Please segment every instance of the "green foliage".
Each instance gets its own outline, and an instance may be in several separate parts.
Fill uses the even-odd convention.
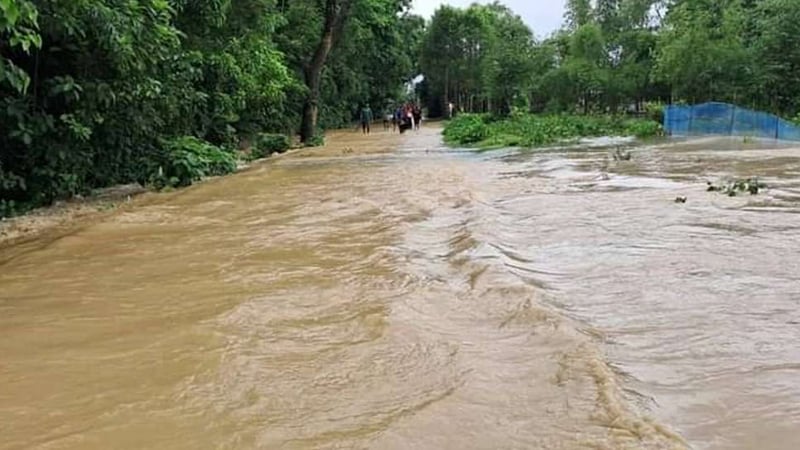
[[[232,167],[230,157],[213,149],[236,147],[241,137],[270,133],[292,135],[298,131],[306,89],[303,70],[313,53],[325,16],[324,2],[313,0],[212,0],[84,0],[76,1],[0,0],[0,217],[113,184],[137,182],[174,186],[186,185],[199,177],[226,172]],[[423,19],[408,14],[406,0],[352,0],[353,8],[323,76],[323,94],[320,100],[322,124],[333,127],[348,123],[353,107],[367,99],[377,111],[388,99],[399,98],[403,83],[414,75],[417,45],[424,27]],[[264,152],[285,151],[285,137],[264,143]]]
[[[483,82],[488,98],[494,106],[494,112],[504,115],[510,114],[515,104],[525,104],[527,100],[527,89],[530,83],[530,74],[533,69],[533,51],[534,41],[532,33],[519,16],[514,15],[512,11],[495,4],[488,7],[490,12],[487,16],[487,21],[489,25],[489,51],[483,61]]]
[[[749,95],[760,99],[759,105],[780,114],[793,115],[800,112],[800,56],[800,4],[791,0],[764,0],[757,2],[755,7],[745,11],[755,35],[749,43],[755,68],[748,75],[757,78],[745,84]]]
[[[654,76],[658,79],[671,84],[675,94],[695,103],[711,100],[733,101],[741,95],[754,69],[752,54],[747,46],[744,30],[744,11],[739,0],[725,0],[713,3],[708,0],[694,2],[678,2],[670,9],[666,19],[668,25],[660,36]]]
[[[659,123],[663,123],[664,121],[665,105],[661,102],[648,102],[644,105],[647,118],[655,122]]]
[[[800,4],[794,0],[706,0],[684,1],[632,0],[568,0],[563,28],[542,41],[535,41],[514,14],[499,4],[485,5],[474,4],[464,10],[445,5],[436,11],[423,39],[420,60],[426,78],[424,94],[429,109],[435,116],[450,101],[461,110],[474,113],[510,114],[510,105],[528,105],[530,112],[599,114],[646,113],[650,119],[661,121],[661,113],[645,105],[684,102],[725,101],[792,117],[800,111]]]
[[[252,157],[258,159],[266,157],[274,153],[282,153],[288,150],[291,144],[289,138],[285,135],[280,134],[260,133],[256,139],[252,151]]]
[[[445,140],[452,145],[476,145],[483,148],[506,147],[538,147],[585,137],[612,136],[635,136],[641,138],[657,136],[663,133],[660,123],[640,119],[627,120],[611,116],[577,116],[559,115],[541,116],[526,114],[517,115],[507,118],[499,119],[486,115],[465,114],[457,117],[448,123],[444,131]]]
[[[638,111],[644,101],[669,99],[668,85],[653,78],[654,56],[658,38],[652,26],[653,0],[572,0],[567,3],[566,26],[543,41],[533,39],[531,31],[510,11],[498,4],[484,6],[475,4],[465,10],[444,6],[435,13],[423,42],[420,62],[426,77],[425,99],[431,112],[435,115],[449,102],[468,112],[507,115],[511,110],[510,105],[524,105],[532,112],[565,113],[617,113],[622,108],[634,108]]]
[[[163,156],[160,160],[158,168],[150,175],[150,183],[158,188],[188,186],[199,180],[209,176],[216,176],[228,174],[234,172],[237,167],[236,160],[232,153],[227,152],[216,146],[192,136],[184,136],[163,142]]]
[[[307,142],[305,144],[306,147],[320,147],[325,145],[325,138],[323,133],[319,132],[318,132]]]
[[[565,14],[565,18],[568,26],[572,29],[577,29],[591,22],[593,14],[592,8],[590,0],[567,0],[567,6]]]
[[[473,114],[465,114],[457,116],[446,125],[443,135],[446,142],[452,144],[468,145],[478,143],[483,141],[489,137],[489,127],[484,116]]]
[[[340,38],[336,41],[322,75],[318,126],[324,129],[333,129],[348,126],[356,117],[356,113],[364,102],[370,104],[374,111],[381,111],[390,103],[403,97],[403,85],[418,74],[418,43],[422,36],[425,25],[424,19],[408,13],[409,2],[405,0],[350,0],[352,13],[348,18]],[[282,3],[284,20],[278,27],[274,36],[277,48],[285,54],[290,70],[297,78],[299,84],[303,84],[304,72],[307,67],[315,45],[319,40],[324,18],[322,8],[327,2],[314,0],[298,0]],[[298,122],[307,90],[305,86],[289,94],[290,112]]]
[[[27,0],[0,0],[0,40],[6,40],[9,48],[18,50],[26,54],[42,46],[42,39],[38,32],[38,11],[33,3]],[[8,86],[17,93],[26,93],[31,80],[28,74],[3,52],[0,56],[0,87],[4,84]],[[0,43],[0,50],[5,46]]]
[[[634,120],[627,123],[625,129],[625,134],[634,136],[641,139],[660,136],[664,136],[664,131],[661,122],[651,121],[653,120]]]
[[[26,186],[25,179],[12,173],[3,171],[2,163],[0,165],[0,192],[26,191]],[[0,217],[9,217],[18,212],[18,204],[12,199],[0,198]]]
[[[730,197],[734,197],[741,193],[745,193],[746,192],[752,195],[757,195],[762,190],[767,188],[766,184],[759,181],[757,177],[753,177],[745,179],[736,179],[726,180],[719,184],[715,185],[710,182],[706,183],[708,184],[707,192],[719,192]]]
[[[454,103],[471,112],[491,112],[503,115],[509,114],[514,104],[527,101],[531,75],[537,68],[534,52],[533,34],[520,17],[498,3],[488,5],[475,4],[465,10],[444,6],[437,10],[421,43],[420,65],[427,78],[426,99],[431,116],[441,115],[448,103]]]

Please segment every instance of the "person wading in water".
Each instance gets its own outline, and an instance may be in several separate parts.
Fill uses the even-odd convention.
[[[383,115],[383,125],[384,131],[388,131],[388,130],[393,122],[394,114],[391,110],[386,110],[384,114]]]
[[[407,104],[402,107],[400,126],[399,124],[400,133],[404,133],[405,131],[410,130],[414,128],[414,123],[412,111],[410,104]]]
[[[403,126],[403,110],[402,106],[397,108],[394,112],[394,122],[393,122],[395,126],[394,128],[398,129],[398,131],[402,133],[404,131]]]
[[[373,120],[373,112],[368,104],[362,108],[361,112],[361,116],[362,134],[370,134],[370,126]]]

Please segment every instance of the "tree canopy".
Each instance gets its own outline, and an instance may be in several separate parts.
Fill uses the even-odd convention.
[[[191,143],[193,149],[209,148],[195,145],[190,136],[228,153],[260,132],[295,134],[301,130],[304,108],[311,98],[308,70],[325,34],[325,23],[334,20],[337,31],[318,70],[320,113],[311,130],[345,125],[358,105],[369,102],[376,110],[402,95],[405,83],[415,75],[416,55],[413,43],[424,29],[424,20],[409,13],[409,0],[0,0],[0,217],[99,187],[136,181],[147,183],[164,171],[178,143]]]
[[[420,61],[426,80],[426,100],[431,111],[439,112],[446,103],[453,102],[463,111],[508,114],[510,105],[536,112],[616,113],[625,110],[641,110],[646,102],[700,102],[712,100],[732,102],[781,114],[795,116],[800,108],[799,73],[800,1],[786,0],[568,0],[562,29],[539,41],[514,13],[497,3],[490,5],[473,5],[465,9],[443,6],[435,12],[423,40]]]

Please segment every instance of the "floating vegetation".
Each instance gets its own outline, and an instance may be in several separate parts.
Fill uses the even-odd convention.
[[[736,196],[740,193],[749,193],[752,195],[757,195],[762,189],[766,189],[767,185],[759,181],[757,177],[751,177],[753,178],[729,180],[724,184],[715,185],[710,182],[707,182],[708,185],[707,192],[719,192],[732,197]]]
[[[500,117],[484,114],[462,114],[447,123],[443,133],[445,142],[451,145],[466,145],[486,149],[509,147],[535,148],[566,141],[570,142],[580,138],[610,136],[634,136],[641,139],[664,135],[661,124],[645,119],[628,119],[618,116],[596,115],[551,115],[513,114],[508,117]]]
[[[632,159],[632,155],[630,151],[625,151],[622,149],[618,147],[613,153],[613,157],[615,161],[629,161]]]

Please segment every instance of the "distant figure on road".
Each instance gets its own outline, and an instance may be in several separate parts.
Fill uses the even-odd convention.
[[[410,105],[406,104],[401,108],[400,113],[399,129],[401,134],[410,129],[414,128],[413,116]]]
[[[393,119],[393,130],[399,130],[402,134],[402,120],[403,112],[402,107],[398,107],[394,112]]]
[[[362,134],[370,134],[370,126],[373,120],[373,113],[368,103],[361,111],[361,116]]]
[[[454,110],[455,108],[453,103],[449,101],[448,106],[448,118],[451,119],[453,118]]]
[[[415,130],[419,130],[421,125],[422,119],[422,112],[421,108],[417,105],[415,105],[414,107],[413,105],[412,113],[414,121]]]
[[[393,124],[394,115],[392,111],[388,110],[384,113],[383,118],[383,125],[384,131],[388,130],[390,126],[390,124]]]

